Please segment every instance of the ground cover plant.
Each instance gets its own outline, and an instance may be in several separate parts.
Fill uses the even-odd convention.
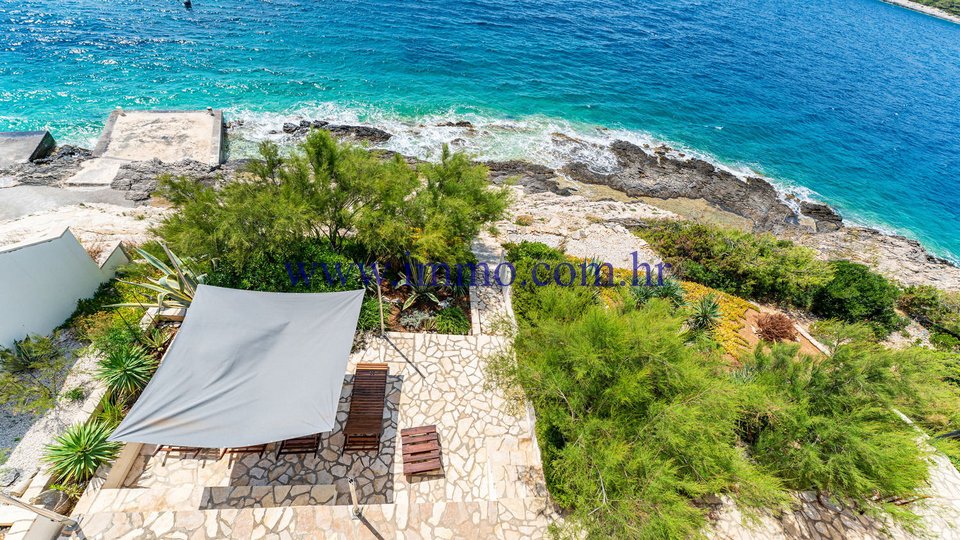
[[[724,359],[714,333],[689,333],[689,306],[644,293],[642,302],[626,287],[602,295],[596,287],[514,287],[514,303],[519,325],[512,351],[489,360],[490,378],[514,396],[520,389],[537,411],[537,431],[547,481],[554,500],[569,512],[565,532],[590,538],[650,538],[698,536],[707,521],[707,496],[727,493],[743,507],[775,508],[787,503],[790,490],[813,490],[870,513],[889,515],[911,526],[916,517],[909,508],[884,504],[888,498],[915,496],[924,485],[929,471],[924,448],[917,444],[917,432],[893,411],[903,409],[924,425],[941,421],[941,430],[950,426],[959,400],[949,376],[955,356],[917,348],[896,351],[880,347],[870,326],[834,322],[824,325],[833,338],[829,355],[799,355],[799,345],[762,343],[734,365]],[[508,256],[519,272],[529,272],[538,260],[560,261],[565,254],[541,244],[508,245]]]
[[[754,233],[710,225],[681,221],[654,221],[636,232],[645,239],[670,263],[678,276],[735,295],[762,302],[772,302],[811,311],[821,317],[856,322],[869,322],[880,338],[904,326],[904,321],[894,310],[899,294],[898,285],[863,265],[846,261],[824,261],[816,259],[814,251],[785,240],[780,240],[768,233]]]

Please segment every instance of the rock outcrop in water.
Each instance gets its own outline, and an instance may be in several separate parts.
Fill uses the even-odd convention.
[[[616,141],[609,147],[617,158],[619,170],[612,173],[597,173],[586,164],[577,162],[568,165],[562,169],[563,173],[574,180],[586,183],[606,185],[633,197],[639,197],[703,199],[717,208],[746,218],[753,222],[755,229],[775,232],[799,225],[799,218],[792,208],[783,202],[777,190],[768,182],[760,178],[750,177],[744,180],[701,159],[678,159],[670,157],[663,150],[650,154],[637,145],[624,141]]]
[[[337,125],[321,120],[303,120],[298,123],[284,123],[280,132],[297,138],[306,136],[311,129],[325,129],[338,138],[348,140],[381,143],[388,141],[393,135],[378,128],[369,126]],[[278,133],[276,130],[271,133]]]

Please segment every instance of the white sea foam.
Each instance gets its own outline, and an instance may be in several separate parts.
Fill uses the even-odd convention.
[[[641,131],[611,128],[537,115],[514,118],[500,117],[490,114],[452,109],[444,112],[413,117],[404,116],[375,107],[322,102],[309,104],[283,112],[264,112],[236,109],[226,111],[227,120],[243,122],[231,130],[231,157],[248,157],[254,154],[258,141],[269,140],[282,143],[286,137],[281,130],[283,123],[298,123],[302,120],[323,120],[333,124],[364,125],[382,129],[393,135],[387,142],[374,146],[425,160],[438,160],[443,143],[466,152],[480,161],[523,160],[557,169],[574,162],[583,163],[596,173],[611,173],[618,169],[617,159],[609,147],[615,140],[623,140],[644,148],[652,148],[663,144],[669,148],[668,155],[676,159],[702,159],[742,179],[751,176],[763,177],[777,188],[784,202],[798,211],[800,201],[818,199],[817,194],[810,189],[766,177],[758,164],[726,163],[709,154]],[[466,121],[470,126],[450,125]]]

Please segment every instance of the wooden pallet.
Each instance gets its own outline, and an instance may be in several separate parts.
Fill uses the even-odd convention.
[[[404,475],[435,474],[442,474],[442,456],[439,438],[435,425],[429,425],[401,430],[402,455]]]
[[[389,370],[388,365],[384,363],[364,363],[358,365],[355,373],[348,416],[344,430],[345,439],[344,451],[379,451],[380,438],[383,431],[383,420],[386,392],[386,382]]]

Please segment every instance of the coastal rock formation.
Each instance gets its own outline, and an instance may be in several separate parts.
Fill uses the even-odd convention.
[[[917,241],[898,235],[891,235],[871,228],[846,226],[832,232],[816,234],[804,233],[800,231],[785,231],[779,235],[816,250],[822,259],[845,259],[864,264],[887,276],[900,282],[905,285],[916,285],[927,284],[946,290],[960,290],[960,269],[945,259],[932,255]]]
[[[111,184],[112,189],[127,192],[125,199],[141,202],[149,199],[152,192],[156,190],[158,177],[162,175],[183,176],[195,179],[207,185],[214,185],[222,178],[223,174],[221,167],[195,161],[187,160],[168,164],[156,159],[138,162],[131,162],[121,166],[119,172]]]
[[[519,160],[510,160],[498,162],[482,162],[489,170],[489,177],[492,183],[502,185],[512,182],[536,192],[546,191],[560,195],[572,195],[573,189],[561,187],[558,173],[549,167]]]
[[[799,226],[799,219],[795,212],[781,200],[779,193],[771,184],[760,178],[750,177],[744,180],[701,159],[682,159],[670,157],[665,147],[659,147],[651,154],[635,144],[624,141],[616,141],[609,147],[617,159],[619,170],[611,173],[602,173],[591,170],[587,164],[579,162],[571,163],[561,170],[572,179],[586,183],[606,185],[633,197],[641,197],[703,199],[720,209],[748,218],[753,222],[755,230],[776,231]]]
[[[28,163],[18,164],[0,170],[0,186],[9,187],[17,184],[50,186],[58,184],[74,175],[80,168],[82,163],[92,157],[91,152],[86,149],[70,145],[64,145],[57,148],[48,156]]]
[[[816,232],[830,232],[838,230],[842,227],[842,217],[832,208],[824,204],[803,201],[800,207],[800,211],[802,215],[809,217],[816,222]]]

